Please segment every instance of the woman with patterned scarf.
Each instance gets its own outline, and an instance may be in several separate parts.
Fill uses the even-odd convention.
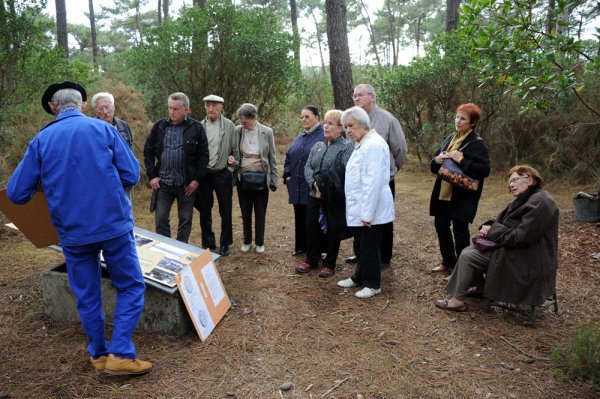
[[[484,141],[475,130],[476,125],[480,118],[481,111],[478,106],[472,103],[467,103],[459,106],[456,112],[455,121],[456,132],[451,134],[446,138],[430,163],[432,173],[437,174],[444,160],[449,159],[455,162],[466,175],[481,181],[476,191],[472,191],[452,185],[438,177],[435,181],[430,203],[430,213],[433,217],[442,257],[442,263],[431,269],[431,272],[451,272],[461,251],[469,245],[469,224],[473,221],[476,214],[483,187],[483,179],[490,174],[490,162],[488,149]]]

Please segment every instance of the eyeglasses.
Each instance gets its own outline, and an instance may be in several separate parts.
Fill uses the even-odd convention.
[[[104,111],[112,109],[113,106],[111,105],[106,105],[102,106],[97,106],[93,109],[100,111]]]
[[[301,118],[299,119],[307,119],[311,117],[308,115],[304,115],[299,117]]]
[[[509,185],[516,182],[521,179],[526,179],[530,177],[527,175],[525,176],[520,176],[512,178],[507,180],[507,184]]]

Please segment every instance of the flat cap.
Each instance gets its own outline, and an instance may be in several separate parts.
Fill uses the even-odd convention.
[[[224,99],[222,97],[212,94],[203,98],[203,102],[215,102],[224,103]]]
[[[54,115],[48,103],[52,100],[53,95],[58,91],[64,89],[72,89],[76,90],[80,92],[82,97],[82,101],[87,101],[87,95],[86,91],[82,85],[78,83],[69,81],[65,81],[61,83],[55,83],[48,86],[42,97],[41,101],[43,109],[49,114]]]

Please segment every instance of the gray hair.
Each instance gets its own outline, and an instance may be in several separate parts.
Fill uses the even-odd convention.
[[[243,103],[239,108],[236,113],[239,119],[241,117],[248,118],[252,119],[257,118],[258,112],[257,108],[255,105],[248,103]]]
[[[370,118],[366,111],[363,108],[356,106],[348,109],[343,112],[341,118],[342,124],[346,125],[347,120],[351,118],[365,129],[370,130],[371,126]]]
[[[189,108],[190,106],[190,102],[188,97],[185,93],[179,92],[175,92],[177,93],[174,93],[169,96],[169,100],[177,101],[181,101],[184,108]]]
[[[360,84],[356,86],[355,89],[358,88],[364,88],[366,89],[368,94],[376,95],[375,90],[372,85],[366,84]]]
[[[74,89],[66,88],[67,89],[62,89],[53,94],[52,98],[50,102],[56,106],[58,111],[59,111],[68,106],[77,107],[80,111],[82,108],[82,96],[80,92]]]
[[[92,107],[93,109],[94,107],[95,109],[97,100],[102,99],[108,99],[111,105],[114,105],[114,97],[111,93],[105,92],[99,92],[93,96],[91,101]]]

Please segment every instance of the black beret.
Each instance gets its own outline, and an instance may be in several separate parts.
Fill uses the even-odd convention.
[[[64,89],[74,89],[80,92],[82,97],[82,101],[87,101],[87,94],[85,89],[81,84],[69,81],[63,81],[65,82],[51,84],[46,90],[43,95],[41,101],[43,109],[49,114],[54,115],[48,103],[52,100],[53,95],[58,91]]]

